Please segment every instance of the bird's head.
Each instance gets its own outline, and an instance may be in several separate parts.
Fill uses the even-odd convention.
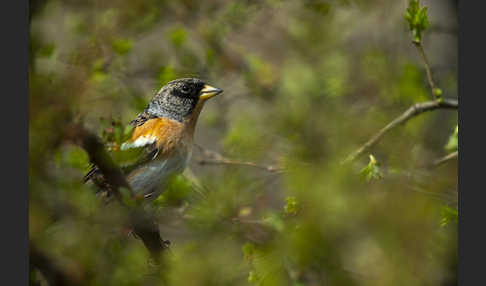
[[[210,86],[200,79],[194,78],[183,78],[171,81],[165,84],[149,104],[148,109],[149,113],[159,117],[168,117],[181,122],[192,114],[198,104],[202,105],[206,100],[222,92],[221,89]]]

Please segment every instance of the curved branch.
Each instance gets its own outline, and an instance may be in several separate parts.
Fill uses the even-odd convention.
[[[343,162],[344,163],[352,161],[376,144],[385,134],[394,128],[406,122],[410,119],[422,113],[438,109],[458,109],[458,101],[453,99],[439,99],[437,100],[429,101],[415,104],[408,108],[406,111],[389,123],[368,140],[368,141],[359,148],[350,154]]]
[[[115,163],[105,149],[104,145],[98,137],[90,132],[80,125],[72,125],[67,127],[64,134],[66,138],[84,149],[87,153],[91,162],[97,165],[107,181],[113,189],[111,190],[120,203],[128,209],[130,221],[130,224],[133,229],[135,234],[140,238],[152,256],[154,260],[158,261],[161,252],[168,247],[169,242],[162,239],[159,232],[158,227],[154,222],[153,218],[141,207],[133,206],[129,206],[123,202],[120,191],[122,187],[127,188],[130,192],[132,201],[139,199],[135,196],[122,171]]]

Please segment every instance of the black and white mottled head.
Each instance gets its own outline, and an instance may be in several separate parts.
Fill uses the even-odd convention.
[[[182,122],[187,117],[191,115],[199,101],[208,99],[222,92],[222,90],[211,86],[199,79],[195,78],[183,78],[171,81],[162,87],[155,97],[153,98],[144,112],[151,117],[165,117]]]

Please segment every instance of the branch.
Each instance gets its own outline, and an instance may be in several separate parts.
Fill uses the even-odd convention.
[[[269,172],[276,173],[284,172],[286,170],[281,167],[270,165],[263,165],[248,161],[240,161],[226,158],[222,155],[214,151],[206,149],[198,144],[194,144],[198,147],[205,158],[197,160],[198,164],[203,165],[233,165],[248,166],[264,170]]]
[[[122,206],[126,207],[129,213],[130,224],[137,236],[141,238],[146,248],[148,249],[154,260],[158,261],[161,252],[168,247],[168,241],[164,241],[160,236],[158,228],[153,219],[142,207],[133,206],[129,206],[123,202],[120,191],[122,187],[127,188],[130,192],[132,200],[138,200],[130,186],[126,180],[124,175],[120,168],[116,165],[97,136],[91,133],[83,127],[79,125],[70,125],[65,131],[66,138],[83,148],[87,153],[91,162],[98,166],[108,184],[112,187],[112,191]]]
[[[408,108],[407,110],[384,127],[364,144],[359,148],[350,154],[342,163],[346,163],[354,160],[361,154],[369,149],[373,146],[388,132],[394,128],[406,122],[410,119],[416,116],[425,112],[434,110],[439,109],[458,109],[458,101],[451,99],[436,99],[438,100],[429,101],[421,103],[417,103]]]
[[[431,89],[432,96],[436,99],[440,99],[441,97],[440,91],[438,92],[435,82],[434,82],[432,77],[431,68],[427,57],[425,53],[422,45],[421,42],[419,42],[413,41],[413,43],[416,47],[424,62],[428,82]]]
[[[449,161],[457,158],[458,156],[458,151],[457,151],[450,153],[445,156],[438,159],[432,162],[433,163],[429,166],[432,167],[436,167],[445,163]]]

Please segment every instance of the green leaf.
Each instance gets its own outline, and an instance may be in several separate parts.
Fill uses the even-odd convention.
[[[77,168],[81,170],[85,169],[89,162],[89,160],[88,156],[85,151],[80,148],[76,148],[75,145],[71,150],[70,154],[68,156],[68,160],[67,160],[70,165]]]
[[[144,153],[145,152],[146,152],[143,147],[139,147],[141,148],[130,148],[125,150],[121,150],[117,149],[114,151],[112,153],[113,160],[120,166],[127,166],[136,163]]]
[[[286,200],[286,205],[284,206],[284,210],[285,214],[289,215],[293,215],[297,214],[298,206],[298,204],[295,197],[291,196],[292,197],[288,197],[284,200]]]
[[[376,160],[374,156],[370,154],[369,156],[370,160],[368,164],[360,171],[362,179],[366,181],[366,182],[370,182],[371,180],[378,179],[382,178],[382,174],[379,167],[378,168],[379,163]]]
[[[416,43],[420,43],[422,38],[422,34],[424,30],[428,27],[429,23],[427,15],[427,7],[420,7],[420,0],[410,0],[409,5],[406,11],[405,15],[405,19],[408,21],[409,29],[412,33],[413,37],[413,41]]]
[[[458,213],[457,209],[452,208],[448,206],[444,206],[441,211],[441,219],[440,226],[443,227],[447,225],[452,222],[453,222],[457,224],[458,222]]]

